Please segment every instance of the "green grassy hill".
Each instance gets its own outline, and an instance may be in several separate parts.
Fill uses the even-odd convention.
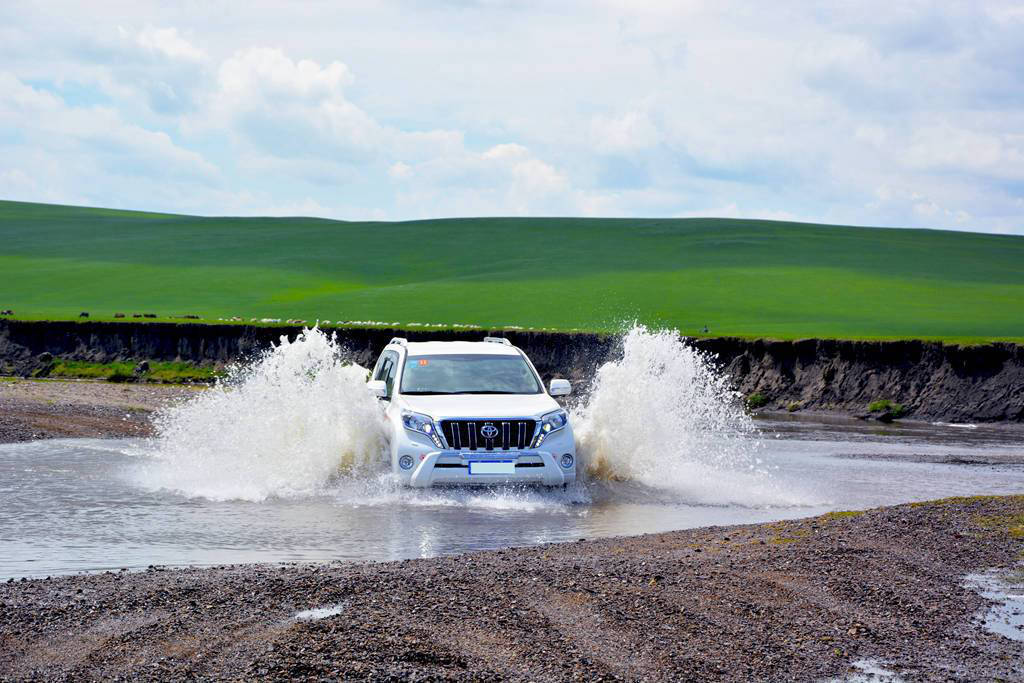
[[[779,337],[913,337],[970,340],[1024,337],[1024,238],[927,230],[879,229],[731,219],[610,219],[520,218],[453,219],[391,223],[345,222],[305,218],[209,218],[7,202],[0,202],[0,308],[12,308],[18,318],[74,318],[82,310],[104,320],[117,312],[153,312],[163,317],[194,313],[208,320],[231,316],[430,323],[615,330],[629,319],[694,333],[707,324],[712,333]]]

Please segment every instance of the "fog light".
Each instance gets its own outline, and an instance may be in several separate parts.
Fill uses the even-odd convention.
[[[563,468],[568,469],[572,467],[574,462],[574,457],[570,454],[565,454],[560,458],[560,463]]]
[[[414,461],[411,455],[404,455],[399,458],[399,465],[403,470],[407,470],[413,467]]]

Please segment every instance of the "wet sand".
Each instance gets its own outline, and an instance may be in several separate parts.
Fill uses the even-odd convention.
[[[19,679],[97,679],[272,678],[404,680],[819,680],[850,675],[855,661],[872,660],[910,680],[1019,680],[1024,678],[1024,643],[987,632],[976,619],[988,602],[964,585],[964,575],[1020,562],[1024,548],[1024,496],[945,500],[778,523],[712,528],[387,563],[280,566],[258,565],[95,574],[0,584],[0,677]],[[312,620],[295,619],[298,612],[327,607]]]
[[[177,385],[119,383],[83,380],[30,380],[0,377],[0,444],[46,438],[105,438],[146,436],[151,433],[150,415],[153,411],[169,402],[191,394],[204,388]]]

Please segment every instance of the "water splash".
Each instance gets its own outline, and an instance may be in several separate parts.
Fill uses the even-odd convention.
[[[261,500],[271,496],[287,497],[320,494],[329,483],[339,477],[361,478],[381,470],[384,460],[384,421],[377,401],[365,387],[367,369],[343,362],[341,352],[334,339],[316,328],[304,330],[292,343],[285,337],[253,363],[230,368],[226,378],[215,387],[161,412],[155,419],[158,435],[150,445],[151,460],[133,474],[137,483],[150,489],[167,489],[216,500],[238,499]]]
[[[622,357],[600,368],[589,392],[571,413],[588,482],[558,493],[512,487],[484,490],[414,492],[397,485],[385,466],[385,425],[378,403],[365,388],[366,369],[343,362],[343,354],[335,340],[316,328],[304,330],[292,343],[286,337],[252,363],[231,368],[224,382],[162,412],[154,419],[159,435],[148,445],[146,462],[132,474],[134,481],[145,488],[173,490],[195,498],[252,500],[325,494],[354,504],[450,505],[486,508],[535,509],[610,499],[707,504],[773,505],[802,502],[780,492],[761,461],[756,429],[727,383],[703,354],[683,344],[675,332],[634,327],[622,336]]]
[[[685,502],[707,504],[739,504],[746,505],[791,504],[800,501],[779,488],[762,459],[756,427],[745,412],[737,394],[730,389],[728,377],[716,371],[707,355],[683,343],[676,331],[654,331],[636,325],[622,336],[622,358],[604,364],[598,371],[589,392],[571,412],[580,457],[590,481],[634,481],[655,489],[679,492]]]

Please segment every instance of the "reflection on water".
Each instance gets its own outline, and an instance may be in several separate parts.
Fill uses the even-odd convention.
[[[981,574],[968,575],[966,582],[967,587],[977,590],[982,596],[993,602],[992,606],[978,618],[986,630],[1012,640],[1024,641],[1024,576],[1019,569],[1012,573],[993,571]]]
[[[1024,442],[1019,431],[980,427],[974,430],[918,426],[877,429],[872,426],[759,420],[765,474],[758,485],[775,496],[757,495],[749,505],[711,501],[703,490],[699,500],[687,499],[686,489],[660,489],[641,482],[604,482],[562,490],[407,490],[395,487],[385,475],[340,480],[312,495],[255,502],[207,500],[136,486],[132,477],[142,458],[137,443],[113,440],[63,440],[0,445],[0,577],[32,576],[161,564],[170,565],[332,560],[386,560],[720,524],[746,523],[814,515],[831,509],[861,508],[954,495],[1024,492],[1024,466],[1017,464],[947,464],[942,459],[953,455],[959,463],[977,459],[1003,463],[1024,463]],[[722,501],[736,500],[733,490]]]

